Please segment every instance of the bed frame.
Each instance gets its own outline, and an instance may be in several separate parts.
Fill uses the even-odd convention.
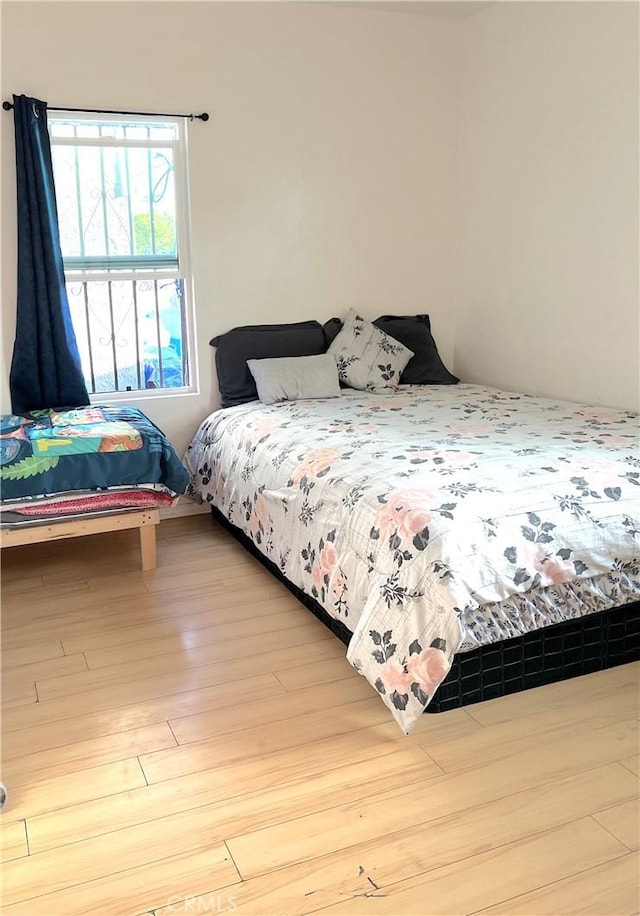
[[[87,535],[135,528],[139,528],[141,561],[141,567],[143,571],[156,569],[156,527],[159,522],[159,510],[155,508],[147,508],[143,510],[138,510],[95,516],[85,516],[76,519],[17,527],[0,528],[0,548],[6,548]]]
[[[640,660],[640,600],[602,612],[552,625],[543,629],[456,655],[449,673],[424,712],[437,713],[620,665]],[[342,622],[331,617],[320,604],[287,579],[276,565],[261,553],[247,535],[229,521],[216,507],[211,506],[212,517],[230,533],[278,579],[324,624],[347,646],[352,634]]]

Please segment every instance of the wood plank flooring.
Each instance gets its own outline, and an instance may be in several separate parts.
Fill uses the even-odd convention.
[[[639,846],[639,665],[631,665],[439,715],[424,715],[411,737],[404,737],[371,687],[346,663],[343,646],[206,515],[163,521],[158,528],[158,569],[140,572],[137,531],[9,549],[2,552],[2,777],[10,793],[1,821],[3,914],[66,916],[86,913],[125,916],[234,912],[259,916],[390,914],[636,914],[640,911]]]

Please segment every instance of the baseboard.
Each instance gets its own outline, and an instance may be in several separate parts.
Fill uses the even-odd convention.
[[[160,519],[164,519],[182,517],[192,515],[210,513],[210,506],[207,504],[200,504],[186,497],[180,496],[175,506],[169,507],[162,507],[160,510]]]

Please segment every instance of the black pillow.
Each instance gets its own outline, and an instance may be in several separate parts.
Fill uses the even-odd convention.
[[[327,350],[340,331],[342,330],[343,324],[342,320],[338,318],[332,318],[323,324],[323,331],[325,339],[325,343]]]
[[[412,350],[414,354],[402,373],[400,379],[400,384],[457,384],[460,380],[448,371],[442,361],[431,333],[429,315],[411,316],[381,316],[372,323],[387,334]],[[342,328],[342,321],[338,318],[332,318],[323,324],[323,330],[327,347],[330,345]]]
[[[216,367],[222,406],[229,407],[258,399],[255,381],[247,365],[247,359],[318,355],[326,352],[326,347],[322,326],[315,320],[296,323],[237,327],[212,339],[210,345],[216,347]]]
[[[400,384],[456,384],[460,380],[449,372],[441,360],[434,340],[431,334],[430,320],[427,314],[412,316],[382,316],[372,322],[386,333],[413,351],[414,355],[405,368],[400,379]]]

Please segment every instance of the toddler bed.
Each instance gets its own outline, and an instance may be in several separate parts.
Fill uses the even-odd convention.
[[[84,408],[34,411],[24,416],[7,415],[0,418],[0,543],[3,548],[57,539],[130,528],[139,528],[142,569],[152,569],[156,566],[155,527],[159,520],[159,507],[173,504],[178,494],[185,493],[189,476],[165,436],[141,411],[130,407],[91,406]]]
[[[637,450],[637,415],[623,411],[589,407],[464,384],[397,385],[399,369],[391,392],[338,389],[337,395],[264,403],[256,399],[214,412],[197,430],[185,457],[191,476],[190,493],[204,502],[348,644],[347,658],[370,682],[406,733],[425,709],[443,709],[640,658],[640,461]],[[386,375],[395,370],[385,361],[380,364]]]

